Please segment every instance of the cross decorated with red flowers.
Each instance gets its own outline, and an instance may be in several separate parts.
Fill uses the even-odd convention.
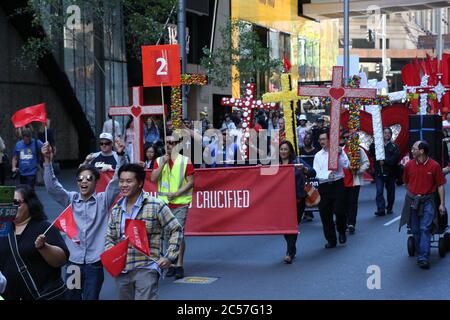
[[[330,133],[328,166],[329,170],[338,170],[339,145],[340,139],[340,126],[341,102],[343,98],[367,98],[372,99],[376,98],[376,89],[368,89],[344,87],[343,84],[343,67],[334,65],[332,75],[332,84],[331,88],[327,87],[313,86],[300,86],[299,82],[298,95],[301,96],[311,96],[328,97],[331,99],[330,124]]]
[[[243,132],[240,145],[241,151],[245,158],[247,158],[247,147],[246,142],[250,135],[249,130],[252,126],[252,124],[254,117],[254,109],[273,109],[278,105],[275,103],[264,103],[260,100],[256,100],[256,87],[255,83],[246,83],[245,98],[222,98],[221,105],[226,106],[231,106],[242,110],[242,116],[243,114],[242,122]]]
[[[164,113],[167,114],[167,107],[168,106],[164,105],[164,110],[162,105],[144,105],[143,98],[143,86],[136,86],[132,88],[133,101],[131,106],[113,106],[109,108],[109,116],[124,116],[128,115],[133,117],[133,122],[135,135],[135,139],[133,143],[133,158],[135,162],[142,161],[143,159],[143,116],[160,115]]]

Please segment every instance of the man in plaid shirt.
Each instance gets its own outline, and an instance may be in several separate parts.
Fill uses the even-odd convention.
[[[182,227],[164,202],[143,191],[145,172],[139,164],[128,164],[121,167],[118,173],[119,177],[119,185],[122,197],[114,207],[110,216],[107,230],[105,250],[107,250],[123,240],[125,236],[125,219],[133,219],[145,221],[150,250],[150,257],[129,245],[127,255],[127,260],[125,268],[120,275],[116,277],[116,283],[120,300],[152,300],[158,298],[158,282],[163,270],[170,267],[177,259],[182,238]],[[162,255],[162,236],[165,229],[169,234],[169,244],[166,254]]]

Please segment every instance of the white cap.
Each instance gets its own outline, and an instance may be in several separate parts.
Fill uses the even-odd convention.
[[[301,116],[300,114],[299,120],[303,120],[307,121],[307,119],[306,115],[302,114]]]
[[[106,132],[104,132],[100,134],[99,138],[102,139],[110,140],[112,143],[113,139],[113,138],[111,134]]]

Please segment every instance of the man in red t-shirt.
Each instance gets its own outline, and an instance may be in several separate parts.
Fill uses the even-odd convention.
[[[153,166],[153,170],[151,176],[151,181],[158,184],[158,198],[162,200],[167,204],[182,227],[184,232],[185,221],[189,206],[192,200],[192,195],[194,183],[194,168],[189,158],[180,154],[180,148],[176,146],[182,141],[173,136],[166,136],[166,154],[156,159]],[[167,276],[174,276],[179,279],[184,277],[183,259],[185,248],[184,239],[180,246],[180,250],[175,268],[169,268]]]
[[[445,203],[445,192],[444,185],[446,181],[441,168],[439,164],[428,156],[429,152],[429,144],[425,141],[416,141],[412,147],[411,152],[414,158],[407,163],[404,170],[404,182],[407,188],[407,194],[405,200],[405,206],[409,205],[410,213],[409,223],[415,240],[415,247],[417,251],[417,261],[419,266],[423,269],[429,269],[429,259],[431,231],[435,214],[434,205],[434,194],[437,190],[440,198],[439,212],[442,216],[446,212]]]

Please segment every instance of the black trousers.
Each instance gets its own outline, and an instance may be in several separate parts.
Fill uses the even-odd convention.
[[[295,256],[296,252],[296,243],[298,235],[299,234],[286,234],[288,235],[284,235],[287,245],[287,255]],[[305,199],[301,199],[301,201],[297,203],[297,224],[299,224],[303,215],[305,208]]]
[[[331,183],[323,183],[319,185],[319,191],[321,198],[319,205],[320,216],[322,222],[324,235],[327,241],[333,243],[337,243],[336,229],[340,234],[346,232],[346,220],[344,202],[345,193],[343,179],[341,179]],[[336,217],[336,227],[333,217],[333,213]]]
[[[352,187],[345,187],[345,197],[344,201],[345,205],[345,211],[347,219],[347,224],[355,226],[356,224],[356,220],[358,208],[358,202],[360,190],[360,186],[354,186]]]

